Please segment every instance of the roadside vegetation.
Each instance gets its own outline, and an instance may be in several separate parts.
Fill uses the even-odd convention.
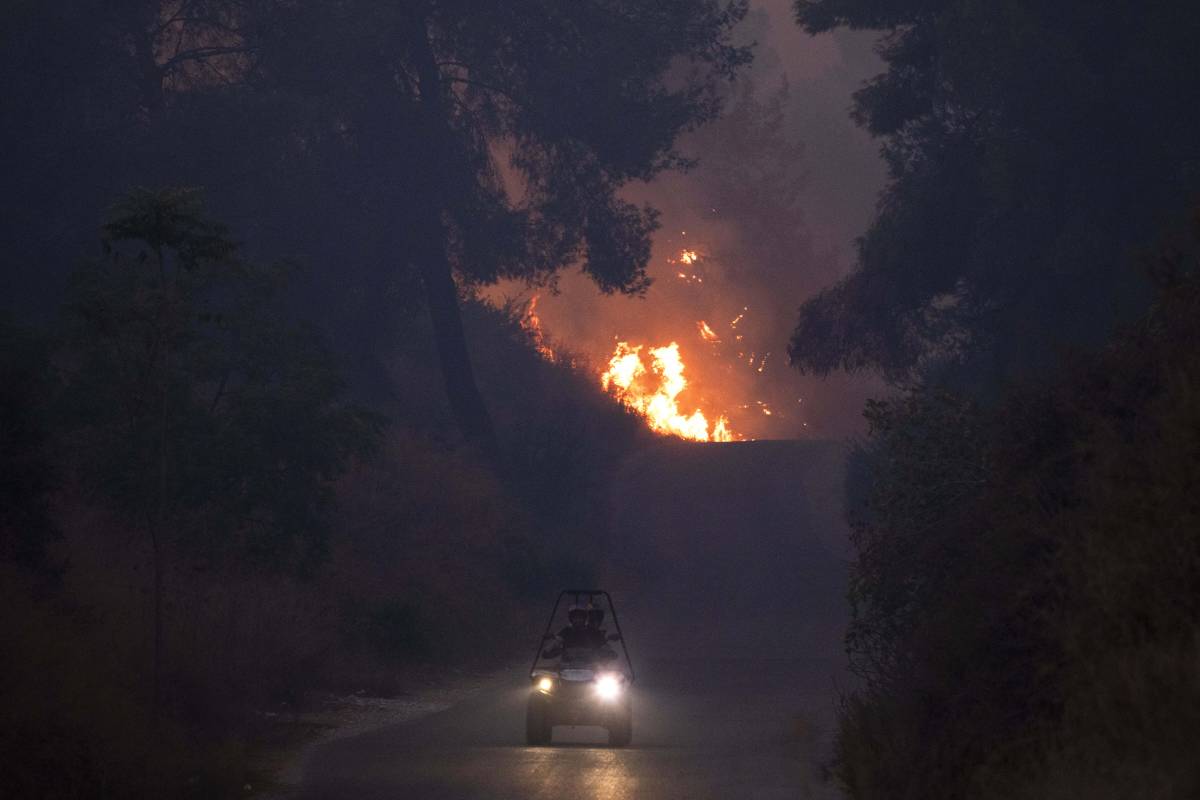
[[[1200,511],[1195,496],[1200,469],[1200,246],[1187,255],[1168,249],[1153,263],[1160,297],[1143,319],[1124,328],[1100,353],[1069,358],[1058,377],[1016,387],[991,406],[935,388],[922,389],[870,406],[871,437],[857,454],[859,501],[850,507],[856,553],[850,592],[855,614],[846,644],[862,687],[845,698],[837,744],[837,774],[853,798],[937,797],[1006,798],[1186,798],[1200,791],[1194,744],[1200,727],[1200,535]]]
[[[101,234],[103,255],[78,267],[57,321],[40,329],[5,321],[0,329],[3,469],[0,694],[7,716],[0,738],[4,796],[221,797],[270,777],[250,774],[253,747],[272,732],[268,714],[300,710],[316,692],[391,694],[402,690],[413,668],[491,666],[528,646],[509,635],[563,578],[589,581],[600,558],[607,470],[642,435],[642,426],[574,367],[542,360],[516,317],[469,301],[470,336],[495,365],[481,372],[503,429],[508,463],[498,471],[472,447],[454,443],[444,400],[420,427],[418,413],[392,418],[351,400],[339,363],[317,330],[299,319],[287,301],[299,268],[285,263],[262,267],[249,261],[193,190],[137,190],[116,203]],[[396,368],[407,380],[436,384],[431,351],[396,348]]]
[[[890,379],[893,393],[868,405],[869,434],[852,459],[846,486],[854,549],[849,595],[854,617],[845,643],[860,684],[843,698],[833,770],[850,798],[1191,798],[1200,793],[1195,743],[1200,735],[1200,528],[1194,489],[1200,479],[1200,215],[1178,237],[1179,217],[1200,195],[1195,41],[1200,19],[1195,3],[1104,2],[797,0],[797,21],[812,33],[844,26],[879,30],[884,71],[855,94],[854,118],[879,140],[890,175],[852,273],[802,305],[792,343],[793,364],[805,371],[872,370]]]

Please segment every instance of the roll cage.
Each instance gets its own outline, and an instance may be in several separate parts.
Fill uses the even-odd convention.
[[[552,630],[564,598],[572,598],[569,605],[595,607],[595,598],[602,598],[612,619],[617,636],[616,642],[620,644],[623,658],[628,669],[628,679],[631,684],[635,679],[635,673],[616,610],[609,593],[605,590],[591,589],[566,589],[560,591],[542,636],[539,640],[530,671],[531,679],[535,676],[541,659],[544,646],[547,641],[556,637]]]

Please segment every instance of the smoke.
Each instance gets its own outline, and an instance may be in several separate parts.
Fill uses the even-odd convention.
[[[649,272],[654,283],[643,297],[606,296],[578,272],[563,275],[555,294],[540,290],[537,311],[544,329],[556,346],[581,354],[602,372],[619,341],[655,347],[678,343],[689,387],[679,398],[683,414],[699,409],[711,420],[727,415],[734,433],[746,438],[840,438],[860,432],[862,404],[880,385],[870,377],[838,375],[823,379],[801,375],[787,364],[786,349],[799,304],[846,273],[853,264],[853,241],[867,227],[884,172],[874,144],[848,117],[852,91],[881,69],[867,34],[806,35],[793,23],[788,0],[763,0],[757,3],[739,31],[744,40],[756,42],[756,64],[732,89],[724,118],[691,134],[681,143],[683,151],[699,159],[696,168],[627,189],[627,199],[656,206],[662,214]],[[493,300],[533,297],[534,291],[519,285],[503,285],[488,293]]]

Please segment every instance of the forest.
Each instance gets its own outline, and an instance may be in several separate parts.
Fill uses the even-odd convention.
[[[710,190],[746,241],[745,282],[786,322],[776,347],[823,407],[864,419],[844,462],[848,683],[840,689],[825,767],[845,798],[1188,798],[1200,795],[1200,505],[1200,6],[1188,1],[796,0],[769,22],[813,37],[871,33],[879,73],[837,102],[880,152],[884,183],[844,265],[816,252],[799,207],[807,152],[784,105],[810,102],[795,87],[772,92],[765,11],[748,0],[540,2],[321,0],[14,0],[0,14],[0,156],[6,187],[0,205],[0,704],[0,794],[9,797],[233,797],[272,779],[258,766],[276,717],[322,693],[398,694],[419,671],[492,667],[525,655],[523,632],[560,587],[594,583],[613,571],[612,491],[622,464],[662,439],[565,339],[547,345],[524,303],[495,301],[498,284],[554,293],[562,280],[580,279],[599,296],[647,297],[669,180],[711,166]]]

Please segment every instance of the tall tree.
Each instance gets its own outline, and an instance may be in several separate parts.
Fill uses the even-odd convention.
[[[396,6],[362,2],[296,4],[285,28],[301,35],[279,38],[279,50],[294,53],[271,63],[272,74],[282,80],[324,56],[321,70],[346,77],[387,105],[385,113],[359,104],[341,121],[340,134],[351,142],[379,143],[381,122],[394,141],[378,168],[399,184],[392,189],[404,258],[421,274],[449,402],[464,435],[494,455],[495,441],[487,409],[477,389],[459,312],[460,291],[506,277],[545,282],[566,265],[577,264],[605,291],[638,292],[644,288],[655,214],[619,198],[622,185],[684,163],[673,147],[678,134],[712,117],[718,110],[719,84],[749,58],[748,50],[728,43],[729,32],[746,11],[744,1],[584,2],[566,4],[536,0],[502,4],[463,0],[425,0]],[[318,31],[322,41],[306,46]]]
[[[621,186],[683,163],[673,146],[678,135],[717,114],[721,83],[749,58],[749,49],[731,44],[730,31],[745,12],[746,0],[698,0],[560,3],[538,0],[499,4],[477,0],[420,0],[387,4],[363,0],[137,0],[123,4],[86,3],[64,7],[23,2],[14,16],[16,34],[3,39],[4,62],[16,71],[12,101],[26,112],[5,118],[4,139],[16,149],[13,170],[21,187],[84,237],[100,191],[134,182],[200,185],[255,226],[256,244],[291,250],[296,242],[278,234],[298,219],[273,209],[306,207],[305,244],[341,258],[359,294],[371,295],[373,314],[416,273],[430,315],[451,408],[464,434],[491,452],[496,448],[487,411],[476,386],[459,314],[459,293],[506,276],[545,282],[566,265],[579,264],[604,291],[638,292],[643,288],[655,213],[620,199]],[[44,101],[47,75],[72,74],[62,90],[87,102],[82,125]],[[13,213],[49,245],[64,237],[49,223],[13,204]],[[47,196],[45,178],[63,163],[62,180],[81,180],[79,196]],[[389,258],[395,280],[362,279]],[[344,251],[320,243],[331,238],[352,242]],[[30,52],[38,40],[55,45],[45,52]]]
[[[7,111],[0,120],[0,166],[11,189],[0,200],[0,237],[10,244],[13,263],[26,263],[36,268],[5,271],[0,288],[5,295],[21,295],[23,306],[48,311],[58,304],[62,282],[79,251],[94,240],[95,226],[116,187],[126,188],[137,183],[179,182],[179,168],[227,137],[235,117],[227,116],[206,131],[210,135],[205,148],[187,148],[180,140],[166,141],[161,126],[188,93],[242,84],[251,72],[262,3],[251,0],[82,0],[65,4],[20,0],[6,5],[0,33],[0,102]],[[202,180],[189,176],[193,183],[219,182],[221,175],[211,172]]]
[[[207,217],[196,191],[172,189],[159,191],[137,190],[121,200],[104,232],[108,259],[85,266],[75,274],[65,334],[63,409],[77,473],[131,525],[145,532],[153,581],[152,707],[157,712],[162,697],[164,580],[169,564],[183,556],[242,569],[304,567],[322,553],[333,479],[373,444],[376,419],[342,403],[337,370],[313,331],[288,321],[281,308],[280,293],[291,270],[283,265],[265,269],[244,262],[224,228]]]
[[[1194,43],[1200,35],[1200,6],[1184,0],[1148,4],[1129,0],[1043,2],[1014,0],[980,3],[969,0],[796,0],[799,22],[811,33],[843,26],[883,30],[879,51],[889,68],[855,95],[855,118],[881,141],[891,178],[880,199],[875,222],[859,241],[859,269],[803,306],[790,350],[794,364],[807,371],[878,369],[896,378],[950,368],[960,379],[982,384],[1052,364],[1059,345],[1097,342],[1119,320],[1150,300],[1149,288],[1131,266],[1130,250],[1146,245],[1200,187],[1200,61]]]

